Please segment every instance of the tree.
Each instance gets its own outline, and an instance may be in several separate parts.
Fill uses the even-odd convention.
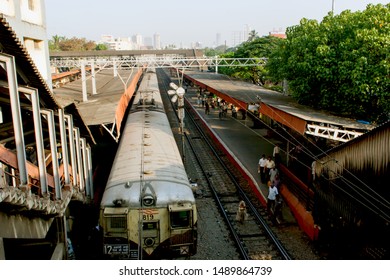
[[[79,38],[73,37],[70,39],[62,40],[59,45],[61,51],[86,51],[95,50],[96,46],[96,43],[92,41],[88,41],[84,38]]]
[[[251,30],[249,34],[248,33],[248,37],[247,42],[251,42],[257,39],[258,38],[259,38],[258,34],[255,30]]]
[[[64,36],[54,35],[50,41],[49,39],[49,50],[52,51],[87,51],[94,50],[98,47],[94,41],[88,41],[84,38],[79,38],[73,37],[69,39]]]
[[[245,42],[238,46],[236,50],[227,53],[220,56],[227,58],[261,58],[261,59],[269,57],[274,50],[282,39],[275,37],[269,36],[265,36],[267,37],[257,38],[252,41]],[[245,80],[250,81],[255,84],[264,85],[266,81],[268,76],[267,69],[263,66],[247,66],[243,67],[223,67],[219,68],[221,73]]]
[[[300,103],[317,108],[336,112],[342,115],[376,122],[380,122],[388,119],[390,110],[390,13],[390,4],[382,5],[374,5],[370,4],[364,11],[352,12],[347,10],[336,16],[330,13],[319,23],[314,20],[302,19],[299,25],[290,27],[286,31],[287,38],[271,56],[267,65],[270,74],[275,80],[284,78],[288,80],[292,96]]]
[[[102,43],[98,44],[97,43],[95,50],[107,50],[108,48],[106,44],[100,44]]]
[[[60,42],[66,39],[64,36],[54,35],[50,41],[49,39],[49,50],[52,51],[60,51]]]

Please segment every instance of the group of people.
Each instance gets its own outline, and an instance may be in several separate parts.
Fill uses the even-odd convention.
[[[198,90],[197,95],[197,104],[203,108],[205,108],[205,113],[206,115],[210,114],[210,109],[215,109],[217,108],[219,112],[219,119],[223,118],[227,116],[228,109],[231,109],[232,115],[233,118],[237,118],[237,116],[238,108],[232,104],[230,104],[224,100],[219,97],[209,94],[211,95],[204,94],[202,95]],[[245,115],[243,111],[243,119],[245,119],[244,115]]]
[[[267,184],[268,188],[267,205],[267,209],[269,217],[275,222],[277,217],[281,217],[282,200],[279,193],[280,191],[280,178],[279,171],[277,167],[280,162],[280,150],[278,144],[276,144],[273,151],[273,155],[266,157],[265,153],[261,157],[258,163],[258,172],[260,175],[261,183]],[[238,222],[242,223],[247,219],[247,214],[246,205],[244,201],[240,201],[238,207],[236,218]]]
[[[282,202],[281,198],[279,194],[280,190],[280,176],[279,171],[277,167],[280,162],[280,150],[278,144],[276,144],[273,151],[273,156],[266,157],[264,153],[259,160],[258,165],[258,172],[260,176],[261,183],[267,184],[268,188],[267,205],[267,210],[270,217],[274,219],[279,215],[281,210]]]

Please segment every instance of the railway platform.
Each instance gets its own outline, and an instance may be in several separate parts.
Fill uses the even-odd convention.
[[[188,87],[186,95],[186,99],[202,120],[209,128],[213,133],[218,142],[220,142],[234,160],[246,174],[249,180],[251,180],[260,193],[262,203],[266,204],[268,193],[268,186],[262,182],[258,173],[258,163],[262,154],[272,157],[273,151],[275,144],[280,144],[277,139],[269,135],[267,129],[261,128],[255,128],[252,120],[247,117],[244,120],[239,112],[237,118],[233,118],[231,110],[228,110],[227,115],[221,118],[219,116],[219,110],[216,108],[210,108],[210,112],[206,115],[205,107],[198,103],[197,91],[197,87]],[[286,204],[292,203],[297,204],[291,201],[286,201],[282,214],[283,220],[277,221],[280,223],[298,223],[293,213]],[[284,200],[292,198],[290,194],[283,195]]]

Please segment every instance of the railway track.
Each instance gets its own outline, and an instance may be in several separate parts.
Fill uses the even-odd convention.
[[[237,250],[241,259],[292,259],[282,244],[271,230],[265,209],[256,201],[258,200],[247,192],[250,190],[240,187],[247,185],[240,176],[233,171],[225,157],[225,155],[215,148],[207,135],[203,133],[201,128],[198,124],[197,116],[190,111],[186,111],[185,126],[185,141],[182,145],[183,137],[178,133],[173,133],[177,135],[177,142],[184,147],[185,160],[188,166],[190,161],[192,171],[187,173],[196,174],[197,186],[202,186],[201,193],[202,197],[212,197],[220,213],[229,232],[229,237],[234,241]],[[247,208],[247,217],[245,221],[241,223],[236,218],[239,203],[242,199],[245,203]],[[168,76],[163,72],[159,72],[160,86],[168,89],[170,80]],[[176,116],[176,120],[171,120],[173,131],[179,132],[179,124]],[[168,109],[174,112],[174,109]]]

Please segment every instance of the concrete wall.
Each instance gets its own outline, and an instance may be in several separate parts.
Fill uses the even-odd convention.
[[[48,40],[46,32],[46,21],[44,0],[10,0],[8,1],[2,1],[0,7],[0,12],[3,13],[8,22],[17,35],[18,39],[22,42],[24,46],[30,55],[41,75],[51,89],[52,88],[50,64],[49,59],[49,55]]]

